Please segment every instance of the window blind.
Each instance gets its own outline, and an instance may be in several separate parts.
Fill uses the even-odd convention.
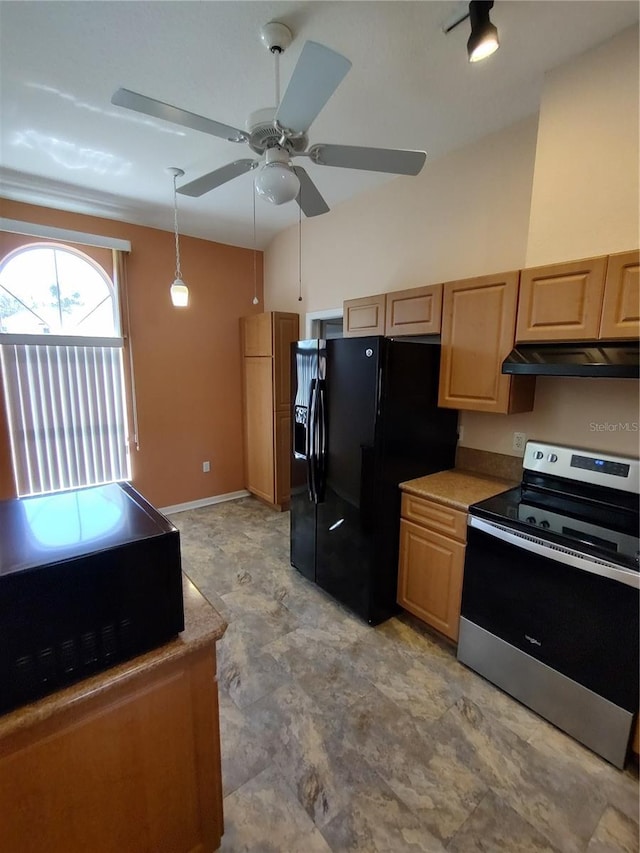
[[[12,455],[18,495],[24,496],[130,479],[130,463],[127,440],[122,348],[111,346],[12,344],[5,343],[0,348],[3,380],[11,430]]]

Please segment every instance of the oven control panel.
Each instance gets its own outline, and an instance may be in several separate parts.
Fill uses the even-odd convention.
[[[638,493],[640,485],[640,462],[637,458],[616,456],[595,451],[530,441],[526,445],[523,463],[523,469],[537,472],[635,493]]]

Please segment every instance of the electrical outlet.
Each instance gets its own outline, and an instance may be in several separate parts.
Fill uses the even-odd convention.
[[[513,441],[512,446],[514,451],[524,453],[526,443],[527,439],[526,434],[519,432],[513,432]]]
[[[464,426],[459,424],[458,429],[458,442],[461,444],[463,442],[464,434]]]
[[[210,471],[210,462],[205,460],[202,464],[202,469],[203,473],[209,473]]]

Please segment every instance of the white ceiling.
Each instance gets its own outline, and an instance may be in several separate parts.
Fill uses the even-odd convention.
[[[466,60],[467,20],[446,36],[441,28],[464,3],[417,0],[386,2],[217,2],[169,1],[90,2],[2,2],[0,35],[2,191],[4,197],[168,229],[173,228],[172,179],[165,171],[170,165],[183,168],[186,182],[240,157],[253,156],[249,148],[112,106],[109,98],[121,86],[242,129],[250,111],[274,105],[274,60],[258,39],[261,25],[275,18],[290,26],[295,39],[280,61],[283,92],[306,39],[323,43],[348,57],[354,65],[311,127],[310,144],[324,142],[426,150],[430,161],[538,110],[544,72],[638,21],[639,3],[589,0],[497,0],[490,16],[500,33],[501,47],[493,57],[472,66]],[[246,174],[199,198],[179,197],[180,232],[235,245],[253,247],[252,174]],[[389,180],[416,180],[316,165],[302,161],[330,207]],[[263,249],[277,232],[298,221],[296,202],[278,207],[256,200],[257,246]]]

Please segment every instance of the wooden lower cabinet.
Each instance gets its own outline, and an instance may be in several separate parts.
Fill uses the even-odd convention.
[[[466,524],[466,513],[418,498],[402,494],[402,517],[400,523],[400,546],[397,602],[404,608],[452,640],[457,641],[458,637],[465,550]],[[457,538],[441,534],[443,529],[452,532]],[[421,518],[423,523],[410,520],[407,516]]]
[[[271,503],[275,503],[274,462],[275,454],[274,441],[272,359],[268,357],[247,357],[243,359],[245,409],[244,414],[245,436],[246,488],[254,494]]]
[[[223,827],[217,684],[215,680],[215,646],[198,649],[176,660],[167,661],[123,683],[117,682],[45,720],[17,730],[10,736],[0,739],[0,849],[5,853],[145,853],[209,853],[220,846]]]

